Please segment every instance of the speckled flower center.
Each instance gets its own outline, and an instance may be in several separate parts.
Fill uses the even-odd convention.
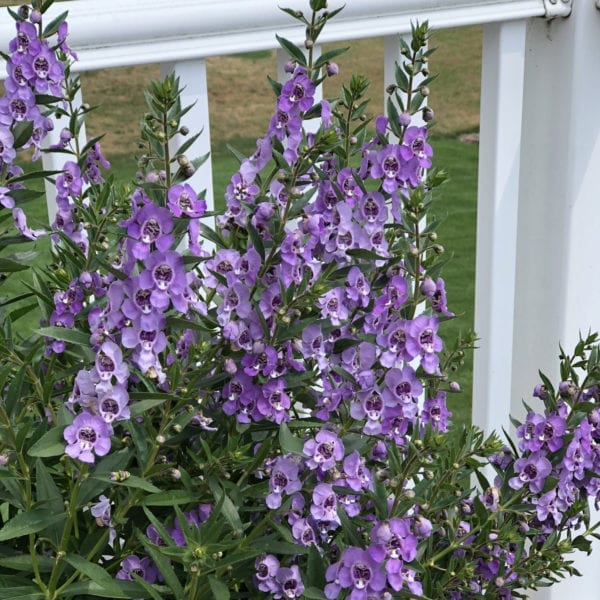
[[[136,305],[143,313],[148,314],[152,311],[152,306],[150,300],[151,295],[151,291],[146,289],[141,289],[136,291],[135,296],[135,301]]]
[[[386,177],[391,178],[395,178],[398,172],[399,168],[399,164],[397,159],[392,156],[388,156],[383,160],[382,168]]]
[[[180,208],[184,211],[186,211],[191,210],[192,206],[192,203],[188,193],[184,192],[179,196],[178,200],[178,204]]]
[[[49,62],[46,57],[37,57],[33,63],[33,68],[39,78],[44,79],[48,76],[49,68],[50,67]]]
[[[141,241],[148,244],[154,242],[158,238],[161,233],[161,227],[159,222],[154,218],[150,218],[143,223],[141,230]]]
[[[10,105],[11,109],[11,113],[14,119],[18,121],[22,121],[24,119],[27,112],[27,105],[23,100],[16,98],[11,101]]]
[[[363,212],[368,221],[374,221],[378,216],[380,211],[379,207],[375,201],[371,197],[364,202]]]
[[[108,356],[102,352],[98,354],[97,362],[97,366],[98,370],[102,373],[110,373],[114,372],[115,368],[114,361]]]
[[[174,278],[174,274],[173,270],[168,264],[162,264],[157,266],[154,270],[154,278],[158,287],[162,290],[166,290],[172,282]]]
[[[429,328],[421,333],[419,337],[419,341],[421,345],[427,352],[431,352],[433,349],[434,332]]]
[[[278,471],[273,474],[272,483],[273,481],[273,491],[276,493],[281,493],[285,488],[288,484],[289,481],[287,476],[280,471]]]
[[[371,568],[370,570],[369,566],[361,562],[353,564],[351,571],[354,584],[357,589],[364,589],[368,584],[372,577]]]
[[[87,426],[81,428],[78,433],[78,437],[80,444],[83,449],[88,450],[92,448],[95,443],[97,439],[97,435],[95,431],[92,427]]]
[[[101,411],[104,415],[109,416],[112,420],[119,412],[119,405],[117,401],[113,398],[108,397],[104,399],[101,404]]]
[[[315,459],[323,461],[324,460],[329,460],[333,456],[334,448],[334,444],[331,442],[324,442],[317,445],[315,453]]]

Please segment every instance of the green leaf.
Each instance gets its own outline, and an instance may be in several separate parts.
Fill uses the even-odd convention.
[[[156,565],[159,571],[163,577],[165,582],[171,589],[177,600],[185,600],[184,591],[175,572],[169,560],[154,545],[149,542],[145,536],[138,532],[138,536],[140,540],[144,545],[146,551],[150,556]]]
[[[230,600],[230,593],[226,585],[215,577],[209,575],[208,577],[209,585],[211,589],[213,596],[216,600]]]
[[[64,12],[60,14],[52,20],[47,24],[43,31],[42,37],[47,38],[51,36],[58,31],[60,25],[66,18],[68,14],[68,11],[64,11]]]
[[[44,327],[36,330],[36,333],[42,336],[55,338],[53,339],[69,342],[86,348],[90,348],[89,335],[78,330],[61,327]]]
[[[61,455],[64,453],[66,444],[63,435],[64,428],[60,427],[53,427],[47,432],[28,449],[27,455],[34,457],[51,457]]]
[[[281,447],[284,452],[297,454],[299,455],[303,455],[303,447],[304,445],[301,439],[293,435],[285,422],[280,423],[279,439]]]
[[[278,42],[285,51],[302,66],[307,66],[306,57],[303,52],[290,41],[276,34],[276,38]]]
[[[212,478],[209,481],[209,485],[217,503],[217,504],[221,503],[221,512],[234,531],[243,532],[243,525],[236,507],[219,484],[216,479]]]
[[[14,140],[13,145],[15,149],[17,149],[24,145],[31,137],[33,131],[34,125],[33,121],[21,121],[14,127],[13,132]]]
[[[137,582],[129,581],[121,581],[114,579],[115,586],[119,588],[118,595],[115,588],[108,593],[103,587],[92,581],[81,581],[71,584],[65,589],[61,591],[61,598],[69,598],[74,597],[83,598],[89,596],[93,596],[114,599],[128,599],[147,598],[151,597]]]
[[[64,559],[80,573],[84,575],[99,586],[103,590],[114,595],[114,597],[118,597],[121,593],[119,586],[115,583],[115,579],[100,565],[93,563],[78,555],[74,554],[67,554]]]
[[[148,492],[153,493],[161,493],[161,490],[150,482],[144,479],[134,475],[130,475],[129,477],[121,481],[113,481],[107,478],[95,477],[91,477],[94,479],[102,480],[111,485],[119,485],[136,489],[141,489]]]
[[[17,586],[0,589],[0,600],[44,600],[44,595],[37,586],[29,585],[31,586]]]
[[[141,400],[133,402],[130,406],[130,412],[132,418],[138,417],[142,415],[146,412],[164,403],[167,399],[167,396],[159,399],[153,399]]]
[[[6,258],[0,258],[0,272],[4,273],[11,272],[16,272],[26,270],[29,268],[27,264],[20,263]]]
[[[55,514],[51,509],[36,509],[34,510],[20,513],[6,523],[0,530],[0,541],[4,541],[24,536],[32,533],[36,533],[46,528],[52,524],[63,518],[62,514]]]
[[[315,587],[309,587],[304,590],[303,594],[303,598],[306,598],[312,600],[325,600],[326,596],[324,595],[323,591]]]
[[[33,572],[33,566],[31,556],[28,554],[19,554],[19,555],[0,557],[0,567],[18,571]],[[37,564],[40,572],[51,572],[55,564],[55,560],[45,556],[37,555]]]
[[[169,506],[185,504],[199,501],[197,493],[189,492],[185,490],[171,490],[158,493],[155,493],[145,497],[142,501],[142,504],[149,506]]]
[[[35,467],[37,500],[39,504],[46,508],[50,509],[53,513],[58,515],[63,514],[66,520],[64,509],[63,498],[58,487],[41,459],[37,458]],[[60,543],[65,523],[59,521],[49,527],[44,535],[50,538],[57,547]]]

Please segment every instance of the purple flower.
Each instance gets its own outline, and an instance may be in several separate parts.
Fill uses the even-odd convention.
[[[122,351],[114,342],[108,340],[103,343],[99,352],[97,353],[95,363],[96,370],[101,381],[106,382],[110,382],[113,376],[122,384],[125,383],[129,376],[129,369],[123,360]]]
[[[421,413],[421,418],[423,423],[429,423],[434,430],[443,432],[447,431],[448,425],[448,419],[452,416],[451,412],[446,409],[446,393],[439,390],[434,398],[427,398],[424,403],[423,409]]]
[[[415,158],[420,167],[427,168],[431,167],[431,162],[430,158],[433,153],[431,146],[426,142],[427,134],[427,128],[413,126],[407,128],[404,134],[402,146],[400,148],[400,152],[404,160],[408,161]]]
[[[337,512],[337,497],[330,483],[321,483],[314,488],[312,496],[312,503],[310,511],[312,516],[318,521],[325,521],[340,524]]]
[[[261,592],[274,593],[277,588],[275,578],[280,566],[279,560],[273,555],[268,554],[256,559],[255,564],[255,573],[254,580],[257,587]]]
[[[66,427],[64,431],[64,437],[68,444],[65,451],[71,458],[75,458],[87,463],[95,463],[94,453],[99,456],[105,456],[109,451],[111,446],[110,437],[113,432],[112,427],[105,422],[102,418],[88,413],[82,413],[75,417],[73,424]]]
[[[314,101],[315,85],[307,75],[304,69],[298,68],[294,77],[286,82],[282,88],[278,103],[278,108],[286,112],[290,112],[296,108],[302,111],[306,111],[312,106]]]
[[[378,523],[373,529],[371,533],[371,539],[374,545],[369,548],[369,553],[372,558],[379,563],[383,562],[386,558],[397,559],[407,562],[411,562],[416,557],[418,538],[411,532],[409,520],[393,518],[386,522]]]
[[[539,451],[531,454],[530,456],[521,458],[515,461],[514,469],[517,475],[509,480],[509,485],[514,489],[520,489],[524,486],[527,485],[532,493],[538,493],[542,490],[546,477],[552,472],[552,466],[543,452]]]
[[[165,252],[171,247],[174,241],[174,237],[171,233],[173,229],[173,220],[170,211],[164,208],[159,207],[152,203],[148,203],[141,208],[130,220],[126,222],[128,236],[131,238],[129,246],[134,257],[141,260],[145,260],[150,254],[153,243],[157,250]]]
[[[144,558],[140,559],[137,555],[129,555],[121,562],[121,569],[116,573],[116,578],[122,580],[134,580],[133,574],[137,575],[149,583],[152,584],[156,582],[159,576],[158,570],[154,565],[149,558]]]
[[[277,586],[273,593],[273,599],[279,599],[284,598],[288,599],[301,597],[304,591],[304,586],[301,577],[299,569],[297,565],[293,565],[289,568],[285,567],[280,567],[277,572],[275,578]]]
[[[421,382],[416,376],[415,370],[409,365],[405,365],[402,369],[394,368],[390,369],[385,376],[385,381],[386,387],[383,393],[384,398],[387,406],[406,405],[411,405],[413,398],[417,398],[422,393],[423,389]]]
[[[385,589],[386,583],[386,576],[379,563],[372,558],[367,551],[356,547],[347,547],[342,555],[341,565],[337,574],[337,580],[341,588],[351,590],[349,597],[353,600],[366,599],[371,594],[377,594]],[[333,598],[333,596],[326,593],[327,598]],[[329,569],[326,575],[329,581]]]
[[[323,429],[318,432],[315,439],[311,439],[304,443],[303,453],[309,457],[305,464],[311,469],[319,469],[323,472],[327,471],[333,468],[337,462],[342,460],[344,456],[344,446],[342,442],[335,433]]]
[[[272,468],[269,484],[270,493],[266,497],[266,504],[271,509],[275,509],[281,507],[282,497],[284,493],[290,495],[302,489],[302,482],[298,479],[299,471],[299,466],[294,460],[288,457],[279,457],[276,461]]]
[[[184,215],[191,218],[195,218],[202,217],[206,210],[206,201],[203,199],[199,199],[192,187],[188,184],[179,184],[170,188],[167,194],[168,202],[168,206],[173,215],[177,217]]]
[[[382,189],[391,194],[396,192],[401,180],[405,178],[403,175],[403,161],[399,146],[390,144],[378,152],[374,163],[371,168],[371,177],[378,179],[382,179]]]
[[[421,355],[421,365],[427,374],[432,374],[438,370],[439,358],[437,354],[443,349],[443,343],[441,339],[437,334],[438,321],[436,316],[429,317],[425,315],[420,315],[407,325],[407,331],[408,334],[406,342],[407,350],[414,356]]]

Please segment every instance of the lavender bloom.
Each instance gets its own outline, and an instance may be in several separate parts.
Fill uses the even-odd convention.
[[[302,482],[298,479],[299,467],[295,461],[288,457],[279,457],[272,468],[269,484],[270,493],[266,497],[266,504],[272,510],[280,507],[283,493],[290,495],[302,489]]]
[[[378,179],[382,179],[382,189],[388,193],[392,194],[396,192],[399,186],[401,181],[405,180],[403,161],[399,146],[391,144],[377,152],[376,159],[371,168],[371,177]]]
[[[171,247],[174,242],[174,237],[172,233],[173,227],[173,220],[170,211],[164,208],[159,207],[154,204],[150,203],[142,207],[127,223],[127,234],[131,238],[129,246],[134,257],[140,260],[145,260],[150,255],[152,244],[161,252],[165,252]]]
[[[543,452],[539,451],[533,453],[529,456],[518,459],[515,463],[514,468],[517,475],[509,480],[509,485],[514,489],[521,489],[524,485],[528,485],[529,489],[532,493],[538,493],[542,490],[546,477],[552,472],[552,466]]]
[[[414,158],[420,167],[425,168],[429,168],[431,164],[430,156],[431,158],[433,151],[430,145],[426,143],[427,133],[427,128],[413,126],[407,128],[404,135],[402,144],[400,147],[400,153],[403,159],[408,162]]]
[[[331,523],[340,524],[337,512],[337,497],[331,485],[326,483],[322,483],[315,486],[312,496],[312,502],[310,511],[312,516],[318,521],[325,521]]]
[[[149,558],[144,558],[140,559],[137,555],[129,555],[121,562],[121,568],[116,575],[116,579],[134,581],[133,573],[151,584],[155,583],[158,579],[159,575],[158,570]]]
[[[277,587],[273,594],[273,599],[279,599],[284,598],[288,599],[301,597],[304,591],[304,585],[303,585],[299,569],[297,565],[293,565],[289,568],[285,567],[279,567],[275,577]]]
[[[353,600],[366,599],[371,594],[378,594],[385,589],[386,581],[386,576],[379,563],[372,559],[368,552],[359,548],[353,547],[346,548],[342,557],[341,565],[337,574],[336,581],[341,588],[351,590],[349,597]],[[325,594],[328,599],[338,598],[331,594],[333,590],[326,587]],[[328,569],[327,574],[327,579],[330,580],[330,572]]]
[[[434,398],[427,398],[424,403],[423,409],[421,413],[421,418],[424,423],[429,423],[435,431],[446,432],[448,427],[448,419],[452,416],[451,412],[446,409],[446,393],[439,390]]]
[[[406,342],[407,350],[414,356],[421,355],[421,365],[427,374],[434,374],[438,368],[439,360],[438,353],[443,349],[443,343],[440,337],[437,335],[438,323],[437,317],[433,316],[420,315],[407,325],[407,331],[408,334]]]
[[[278,108],[285,112],[290,112],[296,109],[303,111],[307,110],[312,106],[314,101],[315,85],[309,77],[307,77],[306,72],[303,68],[298,68],[293,78],[287,81],[282,88],[278,103]]]
[[[192,187],[188,184],[179,184],[170,188],[167,194],[168,202],[168,206],[172,214],[177,217],[184,215],[187,217],[194,218],[202,217],[206,210],[206,201],[203,199],[199,199]]]
[[[122,351],[114,342],[108,340],[103,343],[99,352],[97,353],[95,363],[96,370],[101,381],[109,383],[113,376],[117,379],[118,383],[124,384],[129,376],[129,369],[123,360]]]
[[[344,446],[342,442],[335,433],[326,430],[322,430],[317,433],[316,437],[305,442],[303,449],[304,454],[309,457],[306,461],[307,467],[311,469],[318,469],[323,472],[327,471],[334,467],[337,462],[342,460],[344,456]]]
[[[82,413],[75,417],[73,424],[66,427],[64,431],[64,437],[68,444],[65,451],[71,458],[75,458],[87,463],[95,463],[94,453],[99,456],[105,456],[109,451],[111,446],[110,437],[113,433],[112,427],[105,422],[102,418],[86,413]]]
[[[277,588],[277,584],[275,578],[280,566],[279,560],[274,556],[269,554],[256,559],[255,564],[255,573],[254,580],[257,587],[261,592],[274,593]]]
[[[97,525],[100,527],[109,527],[109,537],[108,544],[112,547],[116,538],[117,533],[112,522],[111,515],[111,504],[109,499],[102,494],[99,498],[99,502],[91,506],[90,510],[91,514],[95,517]]]

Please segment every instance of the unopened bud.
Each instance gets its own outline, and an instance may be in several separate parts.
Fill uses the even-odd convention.
[[[36,9],[33,9],[30,15],[30,21],[35,24],[39,24],[41,22],[42,18],[42,14],[40,10]]]
[[[165,443],[166,439],[164,435],[160,434],[156,436],[156,442],[161,445]]]
[[[189,165],[190,163],[189,159],[188,158],[186,155],[178,155],[177,157],[177,161],[180,166],[185,167]]]
[[[399,122],[401,126],[405,127],[411,124],[411,115],[406,110],[399,115]]]
[[[179,133],[184,136],[186,136],[188,135],[190,130],[189,129],[187,126],[183,126],[179,129]]]
[[[430,91],[428,87],[426,86],[422,86],[420,89],[420,93],[425,97],[427,97],[430,93]]]
[[[338,74],[339,72],[339,68],[337,64],[335,63],[327,62],[326,67],[326,72],[329,77],[334,76]]]
[[[21,5],[18,10],[18,14],[21,19],[26,20],[29,16],[29,6],[25,5]]]
[[[313,48],[314,44],[314,41],[310,39],[306,39],[308,40],[305,40],[304,44],[307,49],[309,49]]]
[[[422,111],[422,115],[423,121],[428,122],[434,119],[434,113],[432,109],[428,107],[424,107]]]

